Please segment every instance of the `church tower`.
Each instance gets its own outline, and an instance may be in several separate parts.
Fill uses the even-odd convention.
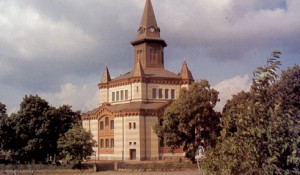
[[[149,68],[164,68],[164,49],[167,45],[165,41],[161,38],[160,37],[160,29],[157,24],[154,12],[152,5],[151,0],[146,0],[146,2],[142,18],[140,24],[140,26],[138,27],[136,39],[130,43],[134,46],[134,52],[135,64],[139,59],[141,63],[141,64],[144,69]]]
[[[99,106],[93,110],[86,113],[81,116],[83,127],[91,132],[97,142],[97,146],[93,148],[97,156],[90,157],[100,160],[156,160],[174,156],[179,157],[185,155],[182,151],[178,150],[173,154],[169,153],[168,148],[162,147],[156,134],[153,130],[153,126],[158,123],[163,115],[165,108],[178,98],[179,92],[182,88],[188,88],[194,81],[192,74],[184,60],[180,73],[174,73],[166,69],[164,65],[165,61],[164,54],[164,49],[167,45],[165,41],[160,37],[160,29],[157,24],[151,0],[146,0],[146,2],[140,24],[138,28],[136,38],[131,42],[134,52],[133,56],[134,60],[131,71],[116,77],[112,77],[107,66],[105,66],[102,76],[98,85],[100,95]]]

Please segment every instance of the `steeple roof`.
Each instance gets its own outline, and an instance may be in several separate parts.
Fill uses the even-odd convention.
[[[109,71],[107,65],[106,65],[102,75],[102,78],[100,83],[109,83],[107,82],[111,81],[111,79]]]
[[[146,3],[144,9],[143,15],[141,19],[140,26],[139,25],[137,36],[135,40],[130,43],[133,45],[135,45],[146,42],[153,42],[160,43],[165,47],[167,46],[166,42],[161,38],[160,37],[160,29],[157,24],[155,15],[151,1],[152,0],[146,0]]]
[[[184,61],[182,67],[180,75],[181,79],[188,80],[194,80],[191,72],[188,68],[186,61]]]
[[[143,15],[141,20],[140,25],[141,26],[145,27],[147,29],[152,26],[152,27],[157,28],[158,28],[154,12],[153,7],[151,1],[152,0],[146,0],[146,3],[144,9]]]

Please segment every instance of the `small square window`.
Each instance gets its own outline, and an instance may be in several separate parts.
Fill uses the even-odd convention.
[[[152,98],[155,99],[156,99],[156,88],[153,88],[152,91]]]
[[[119,101],[119,91],[117,91],[116,94],[116,101]]]
[[[175,89],[171,89],[171,99],[175,99]]]
[[[165,99],[166,99],[170,98],[168,97],[169,89],[165,89]]]
[[[128,90],[125,90],[125,100],[129,99],[128,98]]]
[[[164,90],[160,89],[159,90],[159,99],[162,99],[163,97],[163,92],[162,91]]]
[[[112,92],[112,100],[114,103],[115,99],[115,92]]]
[[[120,100],[124,100],[124,92],[125,91],[121,90],[120,95],[120,97],[121,95]]]

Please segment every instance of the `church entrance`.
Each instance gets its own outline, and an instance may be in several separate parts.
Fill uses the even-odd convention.
[[[130,149],[130,160],[136,160],[136,149]]]

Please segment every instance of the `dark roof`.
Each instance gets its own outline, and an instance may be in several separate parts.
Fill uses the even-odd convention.
[[[132,103],[118,104],[109,106],[110,109],[116,112],[123,112],[137,110],[151,110],[151,109],[155,110],[160,108],[166,105],[166,102],[160,102],[162,103],[157,102],[153,103],[137,102],[130,102]]]
[[[163,101],[165,102],[151,102],[147,103],[143,102],[132,102],[128,103],[111,105],[109,104],[103,105],[106,107],[110,110],[117,113],[120,112],[138,111],[143,110],[156,110],[160,109],[169,104],[170,100],[169,102]],[[85,115],[92,115],[96,113],[103,107],[101,106],[99,107],[94,109],[84,114]]]
[[[156,77],[163,78],[180,78],[180,76],[179,75],[169,71],[163,68],[146,68],[144,71],[144,75],[145,77],[158,78]],[[111,80],[114,81],[122,80],[134,77],[134,69],[133,71],[125,73],[125,74],[119,76]]]

